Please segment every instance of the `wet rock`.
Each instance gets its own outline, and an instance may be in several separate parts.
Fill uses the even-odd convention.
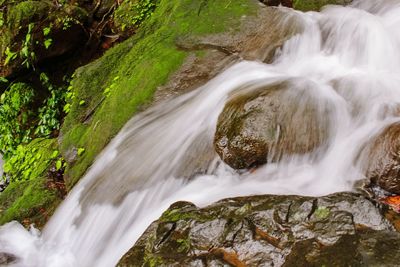
[[[292,0],[261,0],[261,2],[268,6],[278,6],[280,5],[288,7],[292,7]]]
[[[198,37],[188,36],[181,36],[175,41],[178,48],[192,53],[186,60],[178,71],[170,78],[168,83],[158,89],[155,98],[155,103],[172,98],[199,87],[207,82],[216,76],[228,67],[240,60],[257,60],[269,63],[272,62],[278,48],[282,47],[285,41],[303,30],[298,22],[298,18],[291,12],[271,7],[260,6],[256,15],[251,15],[243,17],[240,29],[231,29],[222,33],[215,34]]]
[[[17,261],[17,258],[13,255],[8,253],[4,253],[0,252],[0,264],[1,266],[5,266],[9,264],[13,263]]]
[[[121,261],[119,266],[144,266],[154,264],[158,266],[324,266],[363,266],[373,264],[384,266],[396,266],[400,258],[400,251],[397,249],[400,243],[400,233],[395,232],[392,225],[381,215],[379,209],[371,201],[360,195],[351,193],[339,193],[319,198],[292,196],[274,196],[270,195],[225,199],[205,208],[200,209],[187,202],[180,202],[170,207],[159,220],[153,223]]]
[[[364,163],[366,167],[366,177],[385,190],[392,193],[400,194],[400,123],[396,123],[389,126],[380,134],[378,136],[362,153],[364,157]]]
[[[263,164],[269,161],[277,161],[284,155],[303,154],[314,150],[324,144],[328,136],[329,128],[329,116],[333,109],[333,105],[326,99],[319,97],[312,82],[292,80],[263,85],[249,85],[247,92],[239,95],[233,95],[226,105],[219,117],[214,142],[216,151],[227,164],[236,169],[247,168]]]

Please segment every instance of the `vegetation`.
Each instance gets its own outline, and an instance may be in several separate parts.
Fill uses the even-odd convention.
[[[165,84],[170,76],[181,67],[190,53],[177,47],[176,40],[189,37],[194,38],[226,31],[235,31],[240,25],[242,15],[251,16],[256,11],[257,2],[246,0],[183,0],[179,1],[157,0],[125,0],[114,3],[96,19],[95,11],[82,4],[69,1],[48,1],[0,0],[0,151],[6,162],[4,168],[7,174],[2,179],[10,179],[10,185],[0,195],[0,224],[13,219],[24,220],[28,218],[48,216],[62,197],[62,174],[69,190],[80,179],[99,153],[133,115],[149,105],[157,88]],[[102,56],[89,64],[76,70],[71,80],[67,79],[81,62],[72,64],[71,69],[49,71],[60,58],[68,58],[76,47],[69,43],[80,42],[81,47],[87,47],[94,35],[99,34],[98,44],[108,48],[107,40],[126,33],[135,35],[108,50],[103,56],[100,52],[95,56]],[[317,7],[303,4],[307,1],[294,1],[300,9],[315,9]],[[61,130],[62,138],[56,140]],[[196,56],[201,57],[202,53],[197,51]],[[66,164],[62,155],[68,160]]]
[[[251,15],[257,3],[246,0],[239,0],[234,2],[229,0],[207,1],[160,1],[152,16],[142,24],[136,35],[109,50],[98,60],[77,70],[72,81],[72,92],[76,97],[69,102],[69,113],[66,117],[61,130],[63,137],[60,149],[66,155],[80,147],[85,148],[85,152],[78,160],[74,160],[68,164],[65,175],[68,189],[72,187],[82,176],[98,154],[111,139],[133,115],[151,102],[154,93],[158,87],[166,83],[168,77],[180,67],[189,53],[178,49],[175,44],[176,39],[186,36],[199,36],[221,32],[239,27],[242,14]],[[84,105],[79,104],[82,100],[86,101]]]
[[[0,225],[11,220],[17,220],[24,223],[27,226],[33,222],[37,226],[41,226],[45,223],[56,207],[62,200],[64,193],[63,183],[57,179],[57,171],[55,169],[55,165],[59,158],[54,152],[58,143],[53,139],[36,139],[28,145],[20,146],[18,150],[25,155],[15,155],[21,159],[26,159],[26,162],[22,161],[23,164],[14,163],[17,167],[13,170],[20,171],[27,167],[22,165],[29,165],[30,175],[30,180],[20,179],[13,182],[7,187],[5,191],[0,194]],[[34,159],[33,161],[28,159]]]

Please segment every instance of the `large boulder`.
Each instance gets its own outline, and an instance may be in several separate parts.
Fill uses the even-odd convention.
[[[397,266],[400,259],[400,233],[394,231],[392,225],[381,214],[375,204],[361,195],[350,193],[339,193],[318,198],[293,196],[259,196],[235,198],[223,200],[205,208],[200,209],[190,203],[180,202],[173,204],[162,216],[159,220],[153,223],[120,262],[119,266],[367,266]]]
[[[383,130],[365,149],[362,153],[363,155],[363,160],[366,170],[365,172],[368,179],[369,179],[374,183],[378,185],[385,190],[392,193],[400,194],[400,123],[394,123]]]
[[[269,161],[278,161],[285,155],[303,154],[314,150],[323,145],[327,139],[330,125],[329,120],[333,107],[329,100],[319,96],[318,91],[313,83],[309,81],[289,80],[265,85],[250,85],[250,89],[245,92],[232,96],[230,101],[228,101],[219,117],[214,142],[216,151],[227,164],[236,169],[248,168],[263,164]]]
[[[95,157],[109,141],[134,114],[156,103],[162,102],[202,86],[231,65],[243,59],[271,62],[277,49],[287,40],[302,29],[297,22],[299,18],[292,10],[267,7],[254,0],[238,0],[234,3],[229,0],[187,1],[166,1],[160,1],[151,17],[141,27],[135,36],[109,50],[101,59],[78,70],[72,82],[73,92],[76,96],[71,103],[71,111],[65,119],[60,140],[62,153],[69,163],[65,175],[68,187],[72,187],[84,173],[93,161]],[[85,148],[85,153],[79,157],[73,156],[79,147]],[[188,155],[188,158],[200,159],[198,155]],[[111,91],[108,97],[103,94],[105,90]],[[83,98],[85,105],[78,104]],[[181,170],[186,177],[187,170]]]

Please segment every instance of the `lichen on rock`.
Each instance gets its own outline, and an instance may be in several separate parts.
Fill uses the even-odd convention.
[[[157,266],[208,266],[212,265],[249,266],[321,266],[325,265],[342,266],[349,264],[359,266],[372,262],[390,266],[394,266],[400,257],[397,247],[400,243],[400,234],[394,231],[391,223],[384,218],[374,203],[360,195],[352,193],[339,193],[319,198],[292,196],[271,196],[273,195],[234,198],[223,200],[201,209],[188,202],[181,202],[174,204],[156,221],[149,227],[136,244],[121,260],[119,266],[151,266],[150,261],[157,261]],[[372,242],[371,237],[380,241]],[[171,212],[175,215],[170,217]]]

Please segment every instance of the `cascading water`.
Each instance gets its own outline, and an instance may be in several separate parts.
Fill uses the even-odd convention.
[[[104,151],[87,174],[73,190],[41,233],[33,229],[29,232],[15,221],[0,227],[0,252],[16,255],[20,259],[12,266],[114,266],[125,252],[129,249],[153,220],[157,219],[168,206],[178,200],[186,200],[202,206],[226,197],[271,193],[280,194],[323,195],[339,191],[352,190],[355,182],[364,177],[362,162],[357,161],[361,148],[388,125],[400,120],[394,113],[400,102],[400,1],[394,0],[380,1],[364,0],[355,2],[349,7],[330,6],[319,13],[311,12],[306,14],[288,10],[288,16],[297,16],[303,25],[304,32],[291,38],[277,54],[274,63],[269,65],[256,62],[240,62],[195,91],[154,107],[132,119]],[[279,163],[270,163],[252,172],[239,173],[226,166],[215,154],[212,143],[218,117],[228,99],[239,91],[295,79],[291,91],[308,90],[322,106],[329,106],[332,111],[325,119],[329,121],[329,138],[323,148],[308,154],[283,158]]]

